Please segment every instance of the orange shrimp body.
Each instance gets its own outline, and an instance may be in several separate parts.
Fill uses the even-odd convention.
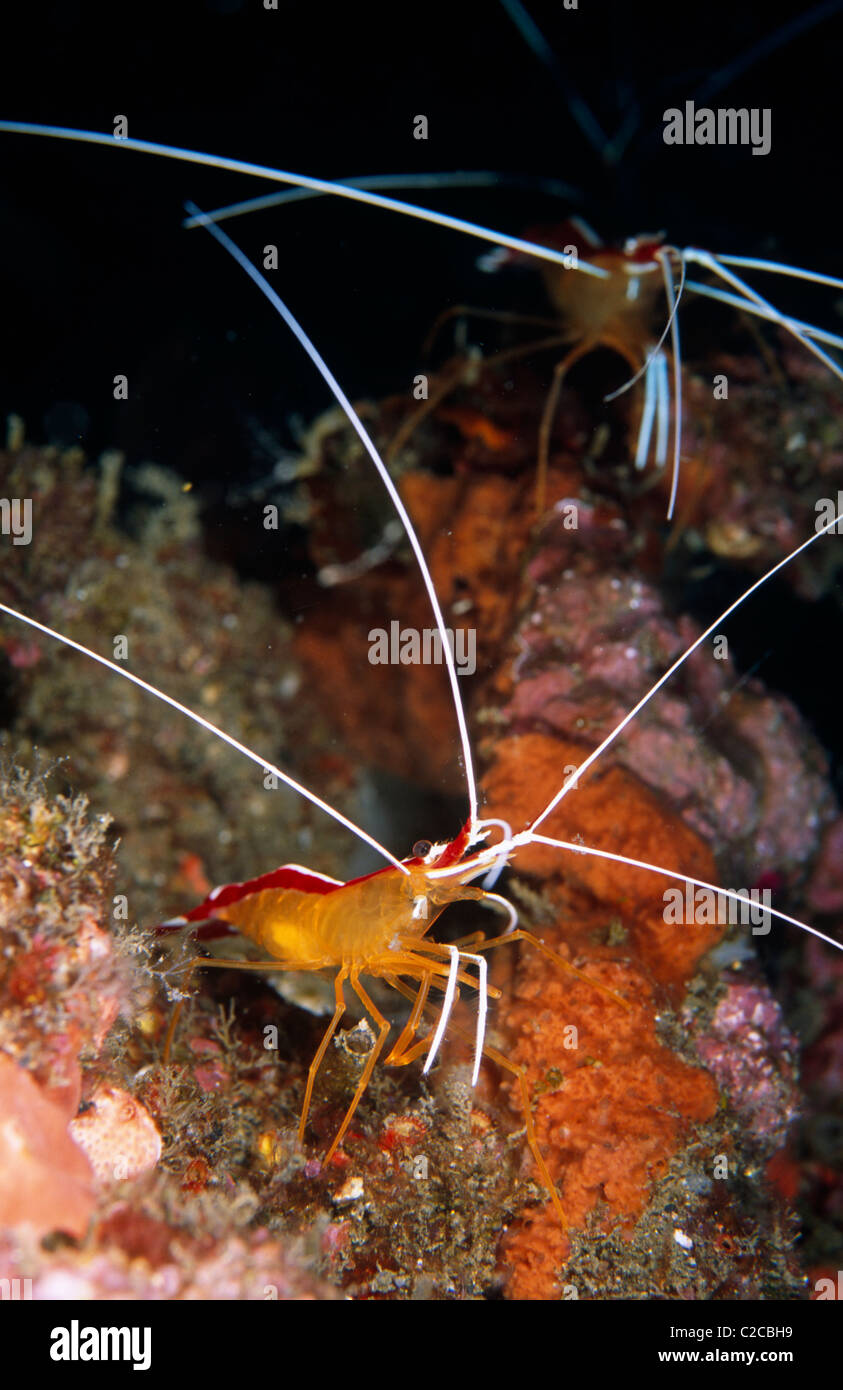
[[[622,353],[626,360],[637,368],[646,357],[664,290],[660,267],[650,254],[659,244],[640,239],[625,250],[607,249],[588,256],[589,263],[608,272],[607,278],[600,279],[579,274],[550,263],[542,263],[542,272],[549,296],[572,335],[587,341],[593,346],[607,345]]]
[[[391,1027],[361,984],[361,974],[380,977],[413,1001],[410,1017],[386,1060],[398,1066],[410,1062],[429,1045],[430,1038],[415,1039],[430,987],[444,990],[443,1016],[432,1040],[426,1070],[434,1057],[460,983],[478,987],[464,965],[479,963],[481,1002],[476,1049],[475,1076],[483,1052],[498,1059],[521,1077],[520,1071],[483,1044],[483,1022],[487,995],[499,996],[499,990],[486,984],[485,962],[477,955],[424,939],[433,922],[450,902],[496,896],[467,883],[486,864],[477,860],[461,863],[470,839],[470,822],[450,843],[419,845],[413,858],[344,884],[295,865],[286,865],[252,881],[220,887],[187,915],[162,925],[165,930],[190,923],[224,922],[254,942],[272,959],[257,962],[198,956],[189,965],[270,971],[335,969],[335,1012],[309,1069],[299,1129],[303,1138],[315,1077],[345,1009],[344,985],[347,980],[379,1030],[344,1120],[325,1159],[329,1160],[343,1138]],[[164,1049],[168,1058],[180,1006],[174,1012]],[[542,1174],[558,1205],[545,1164],[535,1147]],[[536,1144],[530,1116],[526,1117],[531,1147]],[[416,993],[401,979],[417,981]],[[449,881],[432,875],[447,869]]]
[[[376,975],[385,970],[394,970],[422,938],[448,903],[478,896],[478,891],[459,884],[435,883],[428,878],[429,865],[408,860],[406,874],[392,867],[336,887],[335,891],[311,891],[290,887],[271,887],[251,893],[218,909],[209,902],[214,918],[227,922],[266,951],[280,966],[297,970],[342,967]]]
[[[343,1138],[385,1044],[390,1026],[360,981],[363,974],[381,978],[412,1002],[410,1015],[385,1062],[405,1066],[429,1048],[425,1071],[429,1069],[443,1036],[460,984],[478,990],[478,1014],[473,1085],[477,1078],[481,1056],[488,1056],[516,1078],[520,1091],[527,1141],[563,1227],[566,1219],[549,1170],[539,1148],[524,1069],[484,1041],[486,1001],[501,992],[488,982],[482,953],[505,941],[527,940],[563,969],[580,978],[587,978],[530,933],[514,927],[514,913],[505,936],[488,939],[479,931],[454,946],[426,940],[426,934],[446,905],[466,899],[502,905],[496,894],[470,885],[470,880],[489,868],[502,847],[465,858],[473,834],[470,820],[450,843],[417,845],[414,857],[345,884],[296,865],[286,865],[255,880],[216,889],[189,914],[164,925],[165,929],[209,920],[226,923],[260,946],[273,959],[258,962],[198,956],[190,965],[266,971],[336,969],[334,1013],[308,1071],[298,1135],[303,1141],[316,1075],[346,1007],[343,984],[347,981],[379,1030],[345,1116],[324,1160],[329,1162]],[[443,990],[444,998],[436,1032],[417,1038],[430,988]],[[164,1047],[167,1060],[181,1003],[177,1004]],[[596,982],[588,982],[626,1008],[625,1002]],[[469,963],[479,969],[478,979],[467,973]]]
[[[264,949],[277,963],[275,968],[300,970],[339,967],[345,972],[377,974],[396,967],[396,956],[405,956],[420,942],[447,903],[483,896],[480,890],[468,888],[456,869],[469,843],[470,827],[468,823],[452,841],[437,844],[419,843],[412,858],[345,883],[296,865],[286,865],[250,881],[218,887],[194,909],[166,926],[208,921],[223,921]],[[449,868],[453,883],[431,878],[432,871]]]
[[[532,228],[527,235],[535,244],[563,252],[570,260],[564,265],[542,259],[540,268],[549,295],[561,323],[562,333],[537,345],[544,349],[558,345],[569,349],[556,365],[539,427],[536,502],[538,514],[544,511],[552,425],[564,377],[576,363],[600,347],[618,354],[627,364],[635,380],[647,370],[646,397],[640,414],[635,465],[640,469],[647,463],[654,413],[659,412],[660,424],[654,460],[659,468],[665,464],[670,403],[666,367],[657,340],[666,302],[672,308],[673,298],[667,258],[671,252],[659,233],[629,238],[622,247],[609,247],[579,218],[569,219],[559,226]],[[502,251],[485,258],[485,269],[494,270],[505,264],[526,264],[530,258],[521,252]],[[526,350],[522,347],[500,356],[520,355]],[[578,273],[586,266],[599,274]]]

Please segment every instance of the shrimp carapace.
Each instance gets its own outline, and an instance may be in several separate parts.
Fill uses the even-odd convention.
[[[345,1116],[324,1160],[328,1163],[341,1143],[385,1043],[390,1026],[361,984],[361,974],[382,979],[414,1002],[410,1015],[387,1059],[387,1064],[406,1065],[428,1048],[427,1071],[436,1055],[461,985],[479,989],[473,1083],[478,1077],[481,1056],[488,1056],[518,1079],[528,1142],[545,1185],[564,1226],[564,1212],[537,1141],[524,1071],[484,1042],[487,996],[499,997],[499,991],[487,983],[486,961],[480,953],[507,941],[528,940],[564,970],[589,980],[542,942],[520,929],[489,940],[479,931],[454,946],[426,940],[427,933],[447,904],[469,900],[507,906],[497,895],[471,885],[469,880],[489,870],[489,851],[464,861],[473,834],[469,821],[452,841],[414,846],[421,851],[400,863],[344,883],[296,865],[286,865],[252,880],[215,889],[195,909],[162,925],[165,932],[183,925],[218,922],[235,928],[270,955],[269,961],[248,961],[199,956],[188,962],[188,970],[204,966],[260,971],[336,969],[334,1013],[309,1069],[298,1134],[303,1141],[315,1079],[328,1046],[346,1009],[343,986],[347,980],[379,1030]],[[444,996],[437,1026],[421,1039],[416,1038],[431,987],[442,990]],[[175,1007],[166,1038],[164,1059],[168,1061],[181,1004]],[[615,994],[590,979],[589,983],[625,1006]],[[418,985],[416,993],[404,983],[407,979]],[[467,972],[468,965],[477,967],[476,977]]]
[[[642,468],[648,457],[657,396],[661,413],[655,460],[660,467],[666,460],[667,436],[665,417],[667,405],[665,361],[655,346],[665,319],[664,242],[663,234],[646,234],[628,239],[622,247],[606,246],[589,225],[577,217],[555,226],[531,228],[525,235],[538,244],[554,247],[569,257],[568,266],[543,261],[540,270],[563,331],[560,342],[572,344],[566,354],[557,362],[539,426],[536,504],[538,514],[544,511],[552,426],[562,384],[568,372],[579,360],[598,349],[607,349],[621,356],[636,377],[646,370],[652,354],[654,376],[649,377],[637,433],[636,466]],[[490,270],[508,264],[527,265],[531,258],[519,252],[503,251],[485,259]],[[602,278],[577,273],[583,262],[603,272]]]
[[[478,897],[478,890],[429,879],[429,869],[442,869],[459,862],[468,845],[469,829],[467,824],[452,841],[431,845],[424,856],[415,855],[403,861],[401,871],[392,865],[344,883],[297,865],[285,865],[251,880],[214,889],[201,904],[164,927],[212,921],[225,922],[264,949],[272,958],[276,969],[360,968],[371,974],[381,973],[373,965],[384,955],[393,963],[399,944],[407,950],[422,939],[447,903]]]

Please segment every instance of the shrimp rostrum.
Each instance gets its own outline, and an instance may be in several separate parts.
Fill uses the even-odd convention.
[[[112,660],[8,605],[0,603],[0,611],[134,684],[277,778],[383,856],[386,866],[346,883],[291,863],[247,881],[218,888],[185,914],[162,925],[169,930],[216,922],[247,937],[263,954],[261,961],[195,955],[187,969],[211,967],[251,971],[331,971],[334,975],[334,1010],[307,1074],[298,1132],[303,1141],[317,1074],[346,1010],[345,988],[347,984],[375,1026],[375,1037],[343,1118],[326,1154],[329,1160],[341,1145],[379,1059],[400,1067],[425,1055],[424,1071],[429,1072],[448,1031],[466,1037],[452,1016],[462,990],[476,992],[472,1085],[477,1084],[484,1055],[511,1074],[518,1084],[528,1145],[562,1225],[566,1215],[538,1141],[526,1071],[486,1040],[487,1004],[501,992],[488,982],[486,952],[519,941],[543,954],[552,968],[574,976],[608,997],[611,1006],[624,1011],[625,999],[573,966],[537,936],[520,926],[516,909],[493,888],[502,869],[527,845],[543,845],[565,853],[591,856],[713,891],[740,902],[738,894],[670,868],[542,832],[544,823],[689,658],[745,602],[776,573],[837,526],[839,515],[825,523],[735,600],[680,655],[569,776],[525,828],[514,830],[504,821],[482,819],[469,732],[443,614],[426,560],[406,507],[365,426],[311,340],[267,279],[210,216],[189,205],[192,222],[205,226],[263,293],[298,339],[347,416],[393,504],[414,555],[442,643],[465,773],[469,815],[456,836],[434,843],[418,842],[410,856],[401,860],[366,831],[291,776],[187,706]],[[451,945],[431,939],[431,931],[447,905],[469,900],[506,916],[504,934],[490,937],[478,930]],[[387,1051],[391,1025],[366,987],[365,979],[380,980],[410,1001],[409,1014]],[[264,177],[297,181],[293,176],[169,148],[125,142],[154,153],[252,171]],[[795,918],[770,907],[770,915],[843,950],[840,943]],[[301,179],[303,186],[348,194],[324,181]],[[499,234],[462,225],[457,228],[496,242]],[[363,194],[369,200],[405,211],[394,200]],[[168,1053],[178,1015],[177,1004],[164,1048]],[[79,136],[78,132],[42,129],[39,133]],[[0,128],[33,130],[0,122]]]

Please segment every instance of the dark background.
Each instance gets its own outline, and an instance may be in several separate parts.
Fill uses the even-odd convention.
[[[290,5],[266,12],[261,0],[178,0],[173,4],[81,4],[63,0],[0,19],[4,117],[109,130],[117,112],[129,116],[129,134],[329,177],[392,171],[480,169],[561,179],[581,190],[582,200],[565,204],[528,189],[402,194],[515,232],[577,210],[610,239],[663,228],[676,244],[775,256],[839,274],[842,269],[835,202],[840,167],[838,110],[843,30],[840,1],[805,12],[795,3],[636,4],[583,0],[576,11],[535,0],[529,6],[554,56],[555,69],[539,61],[497,0],[433,0],[417,6]],[[194,481],[265,471],[271,459],[255,437],[262,430],[289,444],[288,417],[310,418],[328,402],[325,389],[273,313],[208,235],[179,228],[184,198],[208,207],[269,189],[245,178],[121,151],[3,135],[0,139],[0,301],[4,323],[0,367],[0,411],[23,414],[31,438],[80,441],[92,455],[110,446],[184,470]],[[274,279],[354,398],[405,389],[432,318],[450,302],[544,309],[537,274],[482,275],[474,266],[482,244],[381,212],[323,199],[228,224],[252,255],[270,240],[280,245],[282,264]],[[670,148],[662,144],[663,110],[690,97],[700,104],[771,107],[773,152],[762,158],[743,148]],[[573,113],[579,96],[607,133],[626,123],[626,150],[617,158],[590,143]],[[795,291],[769,279],[763,287],[834,327],[834,293]],[[118,371],[128,372],[133,401],[115,405],[110,382]],[[412,139],[412,117],[429,117],[429,141]]]

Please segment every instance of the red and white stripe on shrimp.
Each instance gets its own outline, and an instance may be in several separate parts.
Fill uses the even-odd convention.
[[[784,314],[736,274],[734,267],[796,278],[835,288],[843,287],[839,279],[772,261],[670,245],[663,233],[632,236],[621,246],[607,246],[591,227],[576,216],[556,227],[540,228],[528,234],[537,243],[557,250],[567,258],[563,266],[544,258],[540,264],[549,295],[565,331],[558,343],[572,345],[557,365],[539,431],[539,493],[542,497],[551,422],[563,377],[575,362],[598,347],[610,349],[626,360],[633,374],[625,384],[604,398],[607,402],[627,391],[643,377],[643,395],[634,454],[635,467],[641,471],[650,463],[662,470],[672,453],[672,473],[667,518],[673,518],[679,480],[682,436],[682,385],[680,338],[677,314],[683,293],[690,292],[731,306],[775,325],[796,339],[842,381],[842,366],[819,344],[842,349],[843,337]],[[480,259],[481,268],[490,271],[531,259],[522,250],[499,248]],[[688,266],[699,266],[720,283],[705,283],[688,277]],[[669,339],[671,364],[664,346]]]

